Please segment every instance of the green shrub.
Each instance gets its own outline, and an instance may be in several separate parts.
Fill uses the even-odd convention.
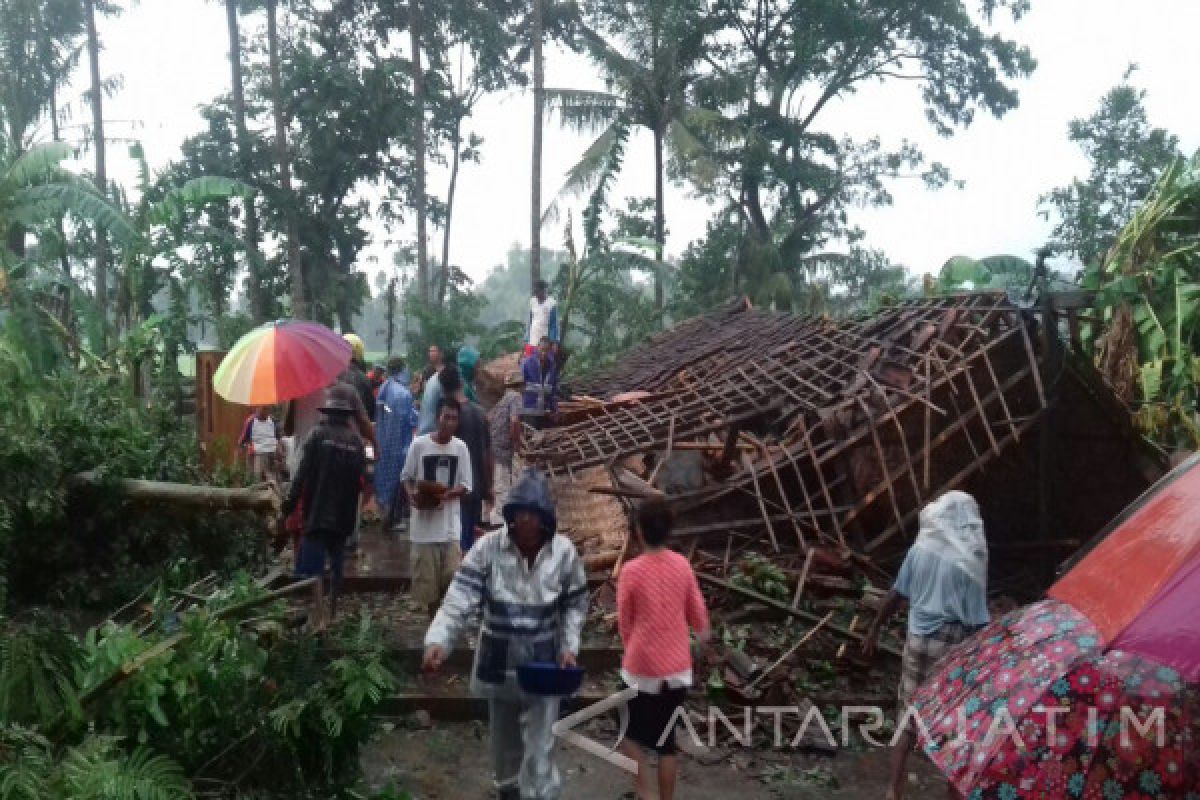
[[[108,623],[78,639],[49,617],[0,625],[0,798],[185,798],[197,795],[251,798],[328,798],[342,796],[358,783],[360,751],[375,730],[374,714],[395,683],[384,663],[382,639],[365,615],[330,633],[324,642],[288,627],[286,605],[247,605],[264,594],[245,576],[201,606],[179,613],[171,612],[165,592],[150,600],[156,620],[144,634],[133,626]],[[97,791],[79,772],[83,765],[122,791]],[[322,644],[332,644],[333,658]]]
[[[200,483],[211,482],[200,470],[193,428],[165,410],[139,406],[116,379],[65,372],[36,376],[22,354],[0,348],[0,560],[9,598],[18,605],[43,604],[64,607],[111,607],[130,597],[161,573],[164,564],[185,558],[199,571],[227,574],[254,563],[260,551],[261,527],[253,515],[233,512],[201,513],[177,511],[163,507],[142,510],[127,503],[107,484],[88,491],[68,491],[68,478],[81,471],[100,470],[107,479],[132,478]]]

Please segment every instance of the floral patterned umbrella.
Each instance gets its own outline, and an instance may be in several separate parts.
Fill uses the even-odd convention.
[[[967,799],[1081,798],[1085,800],[1200,800],[1200,524],[1200,460],[1193,460],[1170,475],[1127,512],[1113,531],[1049,591],[1050,598],[1002,617],[950,653],[913,700],[924,750]]]

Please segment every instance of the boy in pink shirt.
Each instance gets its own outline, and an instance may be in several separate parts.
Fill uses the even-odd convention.
[[[695,576],[687,559],[666,547],[673,517],[665,499],[654,498],[643,501],[637,511],[637,532],[645,553],[624,565],[619,574],[617,590],[618,628],[625,650],[620,673],[627,684],[638,689],[638,695],[629,702],[628,741],[621,742],[621,751],[639,763],[635,787],[639,798],[649,797],[649,768],[645,751],[654,750],[659,754],[658,783],[660,800],[672,800],[678,773],[678,764],[673,719],[693,682],[689,627],[701,642],[706,642],[710,633],[708,613]]]

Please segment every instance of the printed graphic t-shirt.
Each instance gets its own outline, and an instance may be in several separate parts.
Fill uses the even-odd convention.
[[[472,469],[470,455],[463,441],[453,436],[447,445],[438,444],[430,434],[417,437],[410,446],[402,475],[403,481],[434,481],[447,487],[462,486],[469,491],[472,487]],[[441,509],[425,510],[412,509],[409,530],[410,541],[416,543],[432,543],[459,540],[461,532],[460,499],[455,499],[444,503]]]

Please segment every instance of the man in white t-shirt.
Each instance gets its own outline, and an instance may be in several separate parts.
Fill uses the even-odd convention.
[[[401,476],[412,510],[409,527],[411,576],[411,597],[433,616],[459,565],[461,554],[459,542],[461,531],[460,499],[472,489],[472,467],[469,452],[464,442],[455,437],[459,419],[459,403],[451,397],[443,397],[438,410],[437,427],[432,433],[417,437],[410,446]],[[441,497],[432,501],[428,492],[419,492],[418,482],[443,486]]]
[[[525,357],[532,355],[543,338],[548,339],[553,347],[559,343],[559,331],[556,299],[547,295],[548,285],[545,280],[538,280],[535,284],[534,294],[531,298],[527,335],[527,342],[524,352]]]

